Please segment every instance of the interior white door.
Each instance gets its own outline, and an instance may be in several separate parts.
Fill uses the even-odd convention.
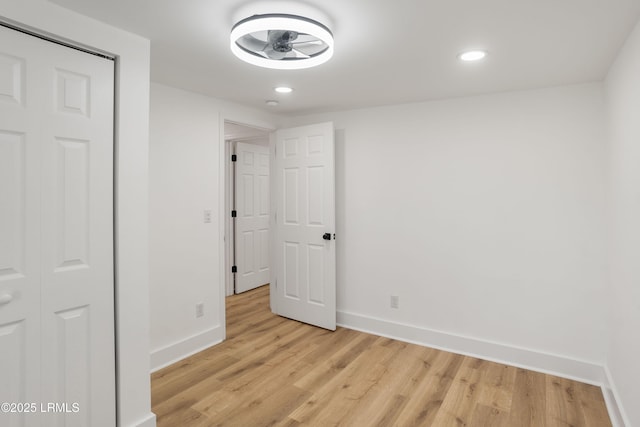
[[[236,216],[235,220],[236,264],[237,268],[235,289],[236,293],[244,292],[269,283],[270,274],[269,267],[269,226],[270,210],[269,187],[269,151],[268,147],[239,142],[236,145],[235,184]]]
[[[272,308],[276,314],[332,330],[336,329],[335,224],[334,130],[332,122],[308,126],[278,130],[275,139],[275,184],[274,188],[275,210],[274,267],[271,292],[276,294],[272,301]]]
[[[53,43],[0,26],[0,379],[0,402],[36,403],[35,412],[0,413],[0,426],[115,426],[114,272],[113,253],[113,121],[114,65],[113,61]]]

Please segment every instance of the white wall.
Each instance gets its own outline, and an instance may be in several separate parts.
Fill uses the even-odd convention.
[[[9,1],[1,0],[0,5],[0,19],[13,21],[23,27],[29,27],[40,33],[63,39],[116,55],[118,60],[116,96],[118,103],[116,110],[117,127],[115,132],[117,148],[116,159],[116,294],[118,426],[155,426],[155,417],[150,411],[149,368],[148,235],[147,231],[148,135],[149,57],[149,41],[54,5],[45,0],[31,0]]]
[[[605,355],[605,255],[604,183],[605,153],[602,84],[584,85],[298,117],[288,121],[288,126],[333,120],[337,130],[337,301],[340,323],[463,352],[598,382]],[[400,309],[389,308],[390,295],[400,295]]]
[[[610,244],[610,330],[606,363],[610,381],[627,427],[640,426],[640,388],[637,383],[640,378],[640,294],[640,23],[632,33],[609,72],[605,83],[609,129],[610,155],[610,212],[609,216]]]
[[[266,128],[274,128],[277,120],[273,116],[201,95],[157,84],[151,85],[150,180],[150,210],[151,358],[152,369],[156,369],[218,342],[224,337],[224,223],[224,190],[222,186],[224,145],[222,124],[225,119]],[[195,318],[195,305],[202,301],[205,305],[203,318]],[[212,223],[206,224],[202,221],[205,208],[212,211]]]

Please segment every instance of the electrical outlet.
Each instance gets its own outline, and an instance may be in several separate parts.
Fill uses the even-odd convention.
[[[203,317],[204,313],[204,303],[197,303],[196,306],[196,318]]]
[[[204,223],[211,223],[212,221],[212,210],[204,210]]]
[[[395,295],[391,295],[390,300],[390,307],[396,309],[400,308],[399,307],[399,296]]]

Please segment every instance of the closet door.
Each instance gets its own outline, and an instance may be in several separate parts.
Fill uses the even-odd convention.
[[[41,151],[39,113],[41,107],[35,94],[41,91],[43,84],[38,81],[38,72],[29,57],[22,49],[34,43],[25,43],[24,36],[0,26],[0,379],[0,402],[16,403],[40,402],[41,353],[41,258],[41,179],[40,175]],[[34,414],[25,413],[11,407],[17,412],[6,412],[6,407],[0,414],[0,425],[7,426],[39,425],[39,406]]]
[[[113,268],[113,121],[114,65],[112,61],[27,35],[8,28],[0,27],[0,209],[0,378],[0,402],[35,403],[35,413],[0,414],[0,425],[55,426],[115,426],[114,272]]]

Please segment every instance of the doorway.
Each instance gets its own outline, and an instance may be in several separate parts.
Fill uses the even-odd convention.
[[[270,209],[269,186],[269,130],[225,120],[224,124],[226,185],[225,189],[226,219],[225,223],[226,279],[226,295],[228,296],[248,291],[269,283],[269,217]]]
[[[238,276],[246,271],[257,271],[240,265],[243,257],[239,253],[242,228],[238,228],[237,218],[244,215],[252,217],[261,203],[267,220],[262,230],[266,232],[263,258],[268,261],[271,309],[276,314],[331,330],[336,329],[335,222],[334,125],[329,122],[277,130],[271,133],[261,129],[258,136],[235,138],[233,130],[252,133],[253,127],[225,121],[223,128],[225,132],[225,210],[223,214],[225,219],[226,281],[225,296],[231,296],[238,292]],[[258,173],[252,170],[245,174],[244,165],[256,166],[261,152],[250,150],[247,158],[237,157],[238,148],[249,147],[248,141],[262,138],[262,145],[267,143],[267,133],[269,149],[264,155],[268,176],[263,176],[264,188],[272,197],[267,197],[261,202],[254,189],[259,186]],[[248,199],[253,206],[245,212],[237,209],[247,204]],[[253,230],[252,243],[258,241]],[[243,192],[247,187],[252,190]]]

